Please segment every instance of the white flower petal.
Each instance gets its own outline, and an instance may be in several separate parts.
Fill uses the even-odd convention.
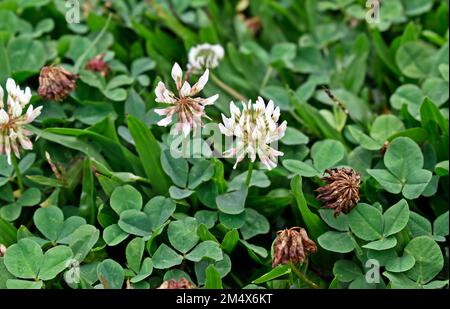
[[[205,99],[203,99],[201,103],[206,106],[209,105],[211,105],[215,103],[219,97],[219,94],[216,94],[212,96]]]
[[[0,108],[0,125],[3,125],[8,123],[9,121],[9,117],[6,111],[2,108],[1,110]]]
[[[180,89],[182,85],[182,76],[183,74],[181,68],[178,63],[175,63],[172,69],[171,75],[176,84],[177,89]]]
[[[206,69],[202,76],[199,79],[197,83],[193,86],[190,94],[191,96],[195,95],[201,91],[204,87],[208,81],[209,77],[209,71],[210,70]]]
[[[163,126],[165,127],[171,123],[172,119],[172,115],[168,115],[168,116],[164,118],[157,122],[158,127],[159,126]]]
[[[181,97],[189,97],[191,93],[191,88],[190,84],[186,81],[185,81],[180,91]]]

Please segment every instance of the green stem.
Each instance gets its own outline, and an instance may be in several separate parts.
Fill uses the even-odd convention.
[[[251,161],[250,161],[248,169],[248,171],[246,179],[246,184],[247,188],[249,188],[251,180],[253,169],[253,165],[255,164]]]
[[[108,18],[105,24],[99,33],[91,44],[85,51],[78,59],[75,64],[73,70],[76,73],[78,73],[82,64],[87,56],[91,51],[98,43],[100,39],[101,39],[109,25],[111,20],[112,14],[109,14]]]
[[[240,101],[246,102],[247,100],[247,98],[231,87],[222,81],[215,75],[211,73],[210,76],[212,81],[220,88],[236,99]]]
[[[272,74],[273,70],[274,69],[270,66],[269,66],[266,72],[262,82],[261,85],[260,89],[263,89],[267,84]]]
[[[232,272],[230,272],[230,274],[233,279],[237,284],[240,288],[244,287],[244,285],[240,279]]]
[[[293,273],[301,280],[305,282],[308,286],[314,289],[320,289],[320,288],[317,284],[313,282],[304,274],[298,270],[292,262],[291,260],[289,263],[289,264]]]
[[[17,160],[13,153],[11,156],[11,160],[14,168],[17,179],[18,184],[20,192],[23,193],[24,191],[23,181],[17,161]]]

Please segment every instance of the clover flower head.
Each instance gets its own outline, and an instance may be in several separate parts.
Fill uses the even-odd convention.
[[[169,90],[163,82],[159,82],[155,90],[156,98],[156,102],[161,103],[167,103],[169,107],[154,110],[157,114],[165,117],[157,123],[160,126],[166,126],[170,124],[174,115],[177,115],[177,122],[175,128],[171,133],[175,135],[183,131],[184,136],[188,136],[191,130],[203,126],[202,117],[208,118],[205,112],[205,106],[214,104],[220,95],[216,94],[208,98],[193,97],[202,90],[208,81],[209,75],[208,68],[192,87],[187,80],[183,80],[183,74],[179,65],[175,63],[172,69],[172,77],[175,82],[177,90],[177,95]]]
[[[232,101],[230,104],[231,117],[229,118],[222,114],[223,124],[219,124],[219,128],[222,134],[229,137],[236,136],[235,146],[223,153],[225,157],[236,157],[237,159],[234,168],[236,168],[237,164],[244,159],[245,155],[248,155],[253,163],[256,159],[256,154],[261,161],[269,170],[277,166],[277,157],[284,154],[270,146],[272,143],[280,139],[284,136],[287,125],[286,120],[280,125],[277,124],[280,115],[280,111],[279,107],[275,107],[271,99],[266,106],[263,98],[259,97],[254,105],[250,100],[247,104],[242,102],[243,107],[242,112]]]
[[[281,264],[287,264],[291,262],[295,264],[302,262],[303,263],[310,254],[317,252],[317,246],[315,242],[310,239],[305,229],[300,227],[294,227],[289,229],[285,229],[277,232],[277,236],[273,246],[273,253],[272,266],[273,268]]]
[[[191,47],[188,57],[189,61],[188,65],[188,69],[196,71],[200,71],[206,69],[214,69],[219,65],[220,61],[224,56],[225,52],[222,46],[217,44],[213,45],[206,43]]]
[[[63,101],[67,97],[69,93],[75,90],[76,86],[76,80],[78,79],[78,75],[68,71],[61,67],[55,66],[46,66],[41,69],[39,79],[39,84],[38,93],[44,100],[51,101]]]
[[[326,185],[320,187],[316,190],[319,194],[316,198],[324,204],[323,208],[334,209],[334,216],[337,217],[342,212],[347,214],[356,206],[360,199],[359,191],[361,178],[361,174],[350,168],[332,168],[325,171],[329,176],[323,177],[322,180],[326,182]]]
[[[6,84],[6,105],[4,101],[5,93],[2,87],[0,85],[0,154],[6,154],[8,163],[11,165],[11,150],[17,158],[20,158],[19,146],[27,150],[32,149],[33,145],[28,137],[33,133],[24,128],[24,125],[29,124],[40,115],[42,106],[35,108],[31,105],[29,105],[25,112],[25,108],[31,100],[31,90],[27,87],[24,91],[17,85],[13,79],[9,78]]]

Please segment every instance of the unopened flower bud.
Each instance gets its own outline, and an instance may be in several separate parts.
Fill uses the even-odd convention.
[[[70,72],[61,67],[53,66],[46,66],[41,69],[39,79],[39,83],[38,94],[46,100],[63,101],[67,97],[70,92],[75,90],[76,86],[76,80],[78,79],[78,75]]]
[[[88,70],[100,73],[103,77],[106,77],[109,73],[110,72],[110,68],[108,64],[103,60],[104,54],[99,54],[101,55],[98,55],[94,58],[89,60],[87,63],[85,68]]]
[[[5,255],[7,247],[2,244],[0,244],[0,257],[3,257]]]
[[[325,171],[329,176],[322,178],[327,184],[315,190],[320,193],[317,197],[318,200],[324,203],[324,208],[334,209],[334,217],[338,216],[342,212],[345,214],[349,213],[356,205],[360,199],[359,190],[361,177],[359,173],[350,168],[333,168]]]

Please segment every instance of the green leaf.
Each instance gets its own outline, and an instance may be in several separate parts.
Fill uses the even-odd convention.
[[[168,227],[168,234],[169,240],[172,246],[179,251],[183,253],[186,253],[196,245],[199,240],[199,237],[197,233],[198,224],[195,218],[190,217],[186,217],[186,218],[179,220],[171,222]]]
[[[231,254],[234,250],[239,241],[239,234],[237,230],[236,229],[232,229],[226,233],[222,241],[221,246],[224,251],[229,254]]]
[[[68,244],[68,240],[73,232],[81,226],[86,224],[86,220],[83,218],[77,216],[73,216],[66,219],[63,224],[56,241],[60,244]]]
[[[106,259],[99,264],[97,268],[97,274],[98,278],[104,289],[120,289],[122,288],[125,277],[124,271],[120,264],[115,261],[111,259]]]
[[[384,223],[384,229],[383,236],[389,236],[399,232],[405,228],[408,222],[410,213],[408,203],[403,199],[387,209],[383,215]]]
[[[204,241],[197,245],[190,253],[186,255],[186,259],[190,260],[191,261],[198,262],[205,258],[207,258],[211,259],[215,261],[218,261],[223,259],[223,255],[222,251],[219,246],[219,244],[213,241]]]
[[[288,274],[291,273],[291,268],[287,265],[281,264],[276,267],[267,273],[252,281],[252,283],[256,284],[260,284],[269,281],[273,280],[280,277]]]
[[[133,187],[129,185],[124,185],[126,186],[119,187],[114,190],[111,196],[110,201],[111,208],[119,215],[123,212],[127,210],[135,210],[139,211],[142,207],[142,197],[140,193]]]
[[[159,194],[167,194],[169,187],[169,182],[161,166],[160,158],[161,152],[159,145],[152,133],[143,122],[129,114],[128,119],[128,127],[135,143],[138,154],[148,178],[155,189]]]
[[[287,159],[282,161],[283,166],[288,170],[293,173],[295,173],[301,176],[307,177],[311,177],[318,176],[321,174],[318,170],[309,164],[306,163],[301,161],[289,159]]]
[[[115,246],[122,242],[124,240],[129,236],[129,234],[121,229],[118,224],[112,224],[104,229],[103,234],[103,238],[106,243],[110,246]]]
[[[159,247],[154,254],[152,258],[154,268],[159,269],[167,269],[177,265],[181,264],[182,260],[183,260],[182,256],[177,253],[172,249],[163,243]]]
[[[348,231],[349,229],[348,219],[346,214],[341,213],[339,216],[335,217],[334,214],[334,210],[332,209],[319,209],[319,213],[322,219],[331,227],[339,231]]]
[[[47,53],[45,48],[43,44],[39,41],[35,41],[28,38],[23,37],[21,38],[17,38],[11,39],[7,47],[7,53],[9,57],[10,68],[13,73],[23,72],[32,73],[38,72],[45,63],[47,59]]]
[[[83,225],[74,231],[68,238],[68,242],[69,246],[72,250],[74,259],[75,259],[79,262],[83,262],[86,257],[94,246],[99,238],[100,233],[98,229],[91,225]]]
[[[216,211],[204,210],[200,210],[196,212],[194,216],[197,221],[199,224],[203,224],[209,229],[213,228],[217,220],[218,215]]]
[[[412,255],[406,254],[405,254],[401,257],[397,257],[393,259],[390,259],[386,264],[386,270],[390,271],[391,272],[405,272],[409,270],[413,267],[415,263],[415,259]]]
[[[328,168],[332,167],[344,158],[345,150],[343,146],[339,141],[333,140],[323,140],[315,143],[311,149],[311,156],[314,162],[314,167],[321,172]]]
[[[177,200],[181,200],[186,198],[190,196],[194,193],[194,191],[186,189],[181,189],[175,186],[171,186],[169,189],[169,193],[171,198]]]
[[[439,176],[448,176],[449,174],[449,160],[445,160],[447,161],[443,161],[436,164],[435,169],[435,173]]]
[[[143,239],[144,238],[135,238],[129,242],[126,248],[125,254],[127,262],[128,267],[136,273],[140,273],[139,272],[141,268],[141,262],[143,255],[145,247],[145,243]]]
[[[290,127],[288,127],[287,126],[284,137],[279,141],[286,145],[299,145],[306,144],[309,142],[309,138],[304,134],[298,130],[294,128]]]
[[[318,238],[318,242],[320,246],[329,251],[341,253],[347,253],[353,251],[354,247],[351,237],[348,232],[340,232],[330,231],[323,234]]]
[[[161,163],[162,167],[165,172],[172,180],[174,184],[180,187],[185,187],[187,182],[188,177],[189,167],[186,159],[182,158],[183,157],[177,158],[172,156],[170,149],[165,149],[161,154]]]
[[[433,0],[409,0],[404,2],[403,1],[405,8],[405,13],[409,16],[413,16],[420,15],[428,11],[432,8],[433,4]]]
[[[408,77],[417,79],[426,77],[431,71],[431,61],[433,58],[434,49],[428,45],[417,41],[408,42],[400,46],[397,51],[395,59],[398,66],[403,74]]]
[[[172,199],[161,196],[156,196],[149,201],[144,207],[144,211],[147,215],[149,219],[151,224],[152,230],[155,230],[165,223],[171,216],[174,212],[176,208],[176,204]]]
[[[150,237],[152,234],[152,228],[150,220],[146,213],[139,211],[135,209],[129,209],[131,210],[126,210],[121,213],[119,222],[118,223],[119,227],[124,231],[131,234],[143,237]]]
[[[188,186],[189,189],[194,189],[202,183],[207,181],[211,179],[214,174],[214,166],[210,161],[206,160],[199,160],[194,163],[189,173],[188,180],[189,185]]]
[[[333,269],[333,273],[338,280],[342,282],[350,282],[362,275],[362,272],[360,267],[353,262],[352,261],[344,260],[338,260],[334,265]]]
[[[414,212],[410,212],[410,219],[408,223],[408,229],[409,231],[413,237],[422,236],[432,236],[432,226],[430,222],[425,218],[418,214]]]
[[[217,271],[214,265],[209,265],[206,269],[206,277],[205,288],[208,289],[222,289],[223,287],[221,278],[221,274]]]
[[[256,210],[250,208],[245,210],[245,217],[246,215],[245,223],[240,229],[244,240],[247,240],[257,235],[264,234],[268,233],[270,229],[270,225],[267,219],[263,215],[259,214]]]
[[[142,263],[142,266],[140,270],[137,275],[129,280],[133,283],[139,282],[145,279],[152,274],[153,270],[153,264],[152,259],[147,257],[147,259],[146,257]]]
[[[96,208],[96,197],[95,190],[94,177],[91,168],[91,161],[88,159],[84,159],[83,169],[82,190],[80,198],[79,211],[80,215],[86,219],[90,224],[94,224],[96,216],[97,209]]]
[[[399,179],[398,179],[388,171],[387,170],[375,169],[370,169],[366,172],[381,184],[385,190],[391,193],[397,194],[401,192],[403,185]]]
[[[54,206],[44,208],[40,208],[35,211],[33,218],[35,225],[40,232],[48,239],[55,242],[58,238],[63,227],[64,220],[64,216],[62,211],[58,207]]]
[[[239,190],[223,194],[216,197],[216,202],[219,210],[225,214],[236,215],[242,213],[245,209],[245,202],[247,195],[247,186],[242,186]]]
[[[67,268],[70,261],[73,255],[72,251],[69,247],[63,246],[59,246],[52,248],[45,253],[38,277],[40,279],[45,281],[53,279],[60,273]]]
[[[434,235],[441,236],[445,237],[449,235],[449,211],[448,211],[441,215],[434,221],[433,226]]]
[[[307,230],[312,239],[316,240],[319,236],[323,234],[328,230],[326,226],[319,216],[311,211],[308,206],[302,190],[302,177],[297,175],[292,179],[290,184],[292,192],[296,200],[297,206],[305,223]]]
[[[383,218],[380,211],[374,207],[368,204],[360,203],[348,214],[348,219],[350,227],[353,233],[360,238],[364,240],[370,241],[382,238],[383,228]]]
[[[421,236],[411,240],[404,249],[405,253],[413,256],[416,262],[413,268],[406,273],[411,279],[423,285],[427,283],[437,275],[442,269],[444,265],[444,261],[440,247],[434,240],[426,236]]]
[[[416,289],[420,288],[420,285],[407,277],[404,273],[400,273],[398,274],[394,273],[390,273],[386,271],[382,273],[384,274],[383,275],[387,277],[390,281],[391,288],[396,289]]]
[[[387,141],[389,137],[396,133],[404,130],[405,129],[404,125],[400,119],[393,115],[382,115],[377,117],[373,123],[370,132],[371,137],[377,141],[382,144]]]
[[[41,199],[41,192],[36,188],[31,188],[27,190],[17,199],[16,203],[24,207],[34,206],[38,204],[40,204],[39,203]]]
[[[396,246],[397,244],[397,239],[394,237],[388,237],[386,238],[382,238],[382,239],[370,242],[362,246],[363,248],[381,251],[384,250],[390,249]]]
[[[10,246],[7,250],[4,257],[4,263],[9,272],[18,278],[29,279],[36,279],[38,276],[39,270],[44,259],[44,255],[41,248],[35,241],[28,239],[21,239],[15,244]]]
[[[16,242],[17,236],[17,229],[10,223],[0,218],[0,243],[4,244],[4,245],[8,246]]]
[[[41,289],[43,285],[43,282],[41,281],[30,281],[14,279],[9,279],[8,281],[7,279],[6,285],[8,289]]]

